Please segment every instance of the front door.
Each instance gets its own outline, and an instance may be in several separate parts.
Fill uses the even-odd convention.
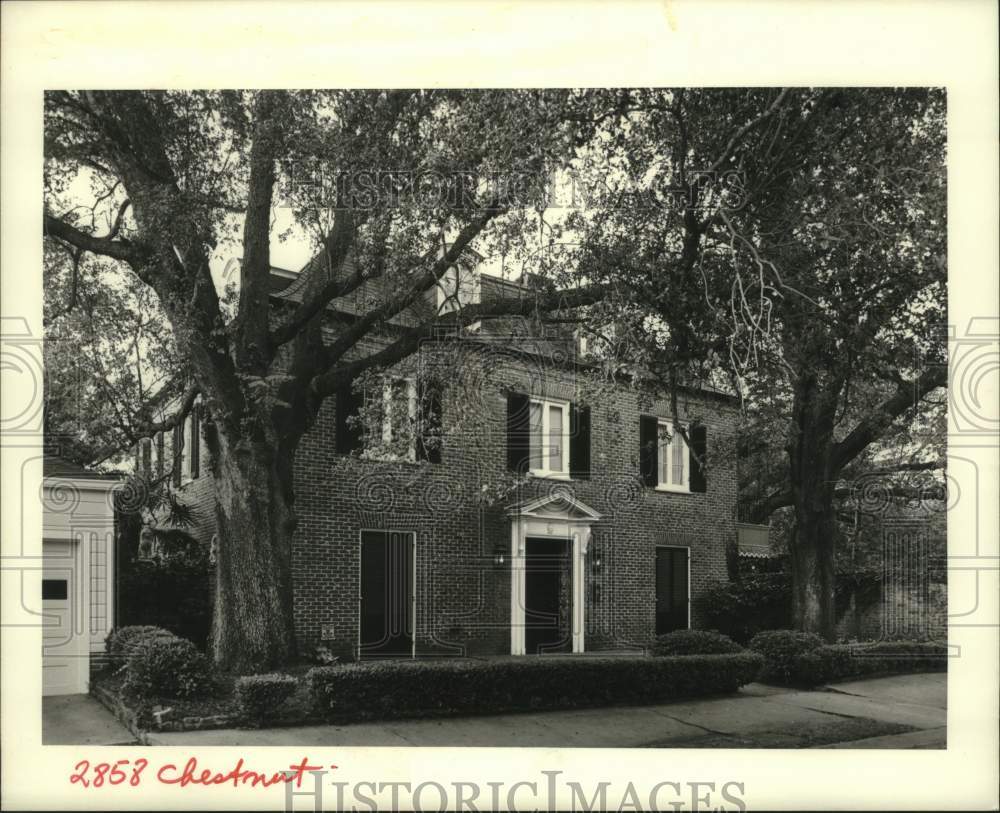
[[[568,547],[568,540],[527,537],[525,552],[525,651],[528,655],[571,651],[569,612],[571,601]]]
[[[388,658],[411,657],[413,653],[413,534],[400,532],[364,531],[362,535],[361,576],[360,656],[366,658]]]
[[[688,548],[658,547],[656,551],[656,634],[659,635],[680,629],[687,629],[689,625],[688,611],[689,599],[688,568]]]

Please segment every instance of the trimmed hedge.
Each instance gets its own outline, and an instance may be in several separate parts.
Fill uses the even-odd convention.
[[[127,663],[133,651],[141,644],[151,639],[177,639],[175,634],[161,627],[148,625],[131,625],[112,630],[105,639],[105,648],[111,662],[116,666],[121,666]]]
[[[792,682],[797,669],[797,658],[824,645],[824,640],[815,634],[788,630],[772,630],[758,633],[750,641],[748,648],[761,654],[765,660],[765,665],[760,675],[760,680],[782,683]]]
[[[812,686],[835,680],[868,675],[877,675],[932,671],[947,671],[947,646],[938,643],[907,641],[887,641],[866,643],[827,645],[815,634],[781,630],[761,632],[750,641],[750,648],[764,655],[765,665],[760,676],[760,680],[787,685]]]
[[[122,688],[141,697],[191,697],[206,693],[212,686],[212,675],[208,661],[192,642],[175,636],[167,637],[147,636],[134,646],[128,658],[126,669],[126,680]]]
[[[299,681],[291,675],[273,673],[247,676],[241,677],[236,681],[234,695],[235,704],[240,716],[250,723],[260,725],[270,717],[274,716],[277,711],[297,690]]]
[[[654,656],[690,655],[703,654],[730,654],[744,651],[744,648],[727,636],[715,631],[697,630],[678,630],[658,636],[653,644],[649,647],[649,653]]]
[[[801,655],[796,660],[788,682],[798,685],[816,685],[840,679],[870,675],[879,675],[947,670],[947,648],[940,644],[913,642],[881,642],[873,644],[856,644],[824,645]]]
[[[403,661],[315,667],[305,675],[317,714],[329,720],[386,719],[413,716],[491,713],[634,704],[648,704],[736,691],[739,687],[755,680],[764,660],[757,653],[745,653],[647,658],[594,657],[473,661]]]

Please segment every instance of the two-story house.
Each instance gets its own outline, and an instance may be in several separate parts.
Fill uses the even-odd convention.
[[[297,526],[293,551],[294,615],[299,650],[322,645],[347,658],[477,654],[520,655],[637,648],[657,634],[701,623],[692,601],[710,580],[726,579],[726,545],[736,537],[737,478],[732,450],[737,412],[735,400],[722,392],[681,392],[676,416],[667,399],[648,403],[627,383],[602,381],[571,334],[520,320],[499,320],[428,344],[392,374],[329,398],[297,453],[295,475]],[[211,539],[211,489],[196,409],[185,423],[184,459],[173,461],[171,437],[148,440],[139,451],[140,465],[153,469],[175,464],[175,483],[199,515],[194,534]],[[429,293],[422,306],[439,311],[460,302],[518,293],[519,287],[466,266]],[[271,275],[274,307],[295,298],[297,274],[276,269]],[[330,308],[341,315],[356,312],[372,292],[362,290],[349,301],[336,300]],[[692,449],[674,427],[675,419],[685,427]]]

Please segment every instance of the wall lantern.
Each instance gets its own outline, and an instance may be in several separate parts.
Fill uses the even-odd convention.
[[[493,565],[498,569],[503,567],[505,563],[505,550],[503,546],[498,544],[494,549],[493,558]]]

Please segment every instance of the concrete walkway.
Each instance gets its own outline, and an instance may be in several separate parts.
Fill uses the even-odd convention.
[[[406,720],[346,725],[322,725],[262,730],[223,730],[150,734],[152,745],[264,745],[572,747],[790,747],[945,748],[946,680],[945,674],[915,674],[841,683],[815,691],[795,691],[752,683],[734,696],[643,707],[624,707],[425,720]]]
[[[136,738],[103,706],[96,700],[88,695],[78,694],[42,697],[42,745],[126,745],[136,743]]]

